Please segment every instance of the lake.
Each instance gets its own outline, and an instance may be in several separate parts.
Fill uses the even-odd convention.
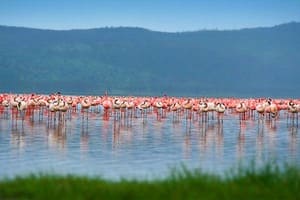
[[[133,118],[122,118],[120,113],[104,113],[103,106],[98,108],[85,113],[72,111],[67,113],[63,122],[54,121],[45,111],[41,115],[35,110],[34,117],[13,119],[10,112],[2,112],[0,116],[0,178],[37,173],[76,174],[74,175],[98,176],[108,179],[116,180],[122,177],[143,179],[162,178],[169,174],[170,170],[183,165],[190,169],[201,169],[206,172],[217,174],[223,174],[231,169],[236,168],[240,165],[248,166],[255,162],[258,167],[271,162],[281,166],[288,164],[300,166],[299,129],[297,124],[287,121],[286,111],[280,111],[278,120],[258,120],[256,114],[248,119],[240,121],[238,115],[229,110],[225,112],[223,123],[218,123],[215,117],[206,122],[201,120],[200,116],[195,115],[191,119],[186,117],[187,113],[182,113],[176,120],[171,112],[159,119],[152,109],[143,115],[138,111]]]

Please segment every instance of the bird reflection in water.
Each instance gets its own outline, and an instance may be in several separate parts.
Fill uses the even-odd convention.
[[[112,112],[108,109],[104,109],[104,111],[102,117],[103,121],[109,121],[111,113],[109,112]]]
[[[296,136],[298,133],[298,126],[296,125],[289,125],[288,128],[288,130],[290,134],[290,136]]]
[[[268,141],[267,139],[269,146],[269,150],[271,153],[271,158],[274,159],[272,158],[276,159],[277,157],[276,145],[277,135],[279,125],[278,125],[275,123],[274,122],[275,119],[271,119],[269,120],[265,120],[265,127],[268,134],[265,135],[268,136]]]
[[[81,154],[86,154],[89,150],[89,132],[87,122],[85,126],[84,123],[81,127],[80,143],[80,150]]]
[[[25,132],[24,127],[19,128],[17,127],[12,127],[11,130],[11,138],[10,143],[14,149],[18,149],[19,152],[23,152],[24,149],[26,145],[25,134]]]
[[[119,148],[121,144],[128,144],[132,143],[133,137],[133,132],[132,125],[127,123],[122,120],[115,120],[111,123],[113,123],[113,136],[112,141],[113,139],[112,148],[115,149]],[[143,124],[143,126],[146,126],[146,124]]]
[[[10,109],[9,106],[9,102],[7,100],[3,100],[5,101],[2,101],[2,105],[0,105],[0,115],[1,119],[9,119],[9,113]]]
[[[88,149],[88,135],[89,129],[88,131],[89,125],[89,119],[93,119],[93,113],[90,113],[90,104],[88,100],[86,99],[85,98],[82,102],[83,110],[83,115],[86,115],[85,117],[83,116],[81,122],[81,127],[80,144],[80,148],[81,152],[86,152]]]
[[[101,131],[102,139],[104,142],[108,142],[108,138],[109,134],[111,131],[110,127],[111,123],[109,122],[110,121],[104,120],[101,127]]]
[[[112,146],[113,144],[112,148],[114,149],[118,148],[118,147],[120,143],[120,122],[115,120],[114,119],[113,126],[113,141]]]
[[[131,125],[127,125],[125,122],[125,124],[121,121],[114,120],[112,123],[113,123],[113,130],[112,145],[112,149],[118,149],[122,146],[127,145],[127,147],[133,142],[134,138],[133,130],[132,129]]]
[[[264,133],[265,127],[264,129],[265,124],[261,122],[258,122],[256,138],[256,163],[258,163],[258,164],[263,162],[263,158],[264,142]]]
[[[88,129],[83,128],[81,129],[80,140],[80,153],[82,154],[86,154],[89,150],[89,134]]]
[[[239,130],[237,144],[237,156],[239,160],[243,158],[244,156],[245,140],[246,125],[246,121],[245,120],[241,120],[239,126]]]
[[[223,127],[223,123],[219,123],[215,126],[217,126],[216,139],[216,149],[218,157],[219,158],[223,158],[224,156],[224,140]]]
[[[200,124],[200,131],[199,146],[201,155],[205,156],[207,153],[208,148],[212,148],[211,151],[216,152],[216,156],[219,158],[223,158],[224,146],[224,144],[223,123],[211,123],[205,122]]]
[[[207,154],[208,144],[207,140],[208,124],[205,120],[202,124],[201,122],[199,128],[200,132],[199,145],[201,155],[205,156]]]
[[[188,120],[186,121],[185,132],[183,145],[184,153],[184,158],[187,159],[191,157],[191,134],[192,136],[191,131],[191,120]]]
[[[67,137],[66,131],[67,133],[67,128],[65,123],[59,123],[55,126],[47,126],[46,130],[48,137],[48,145],[53,148],[57,148],[60,150],[64,151],[65,150],[65,146]]]
[[[288,126],[289,136],[289,150],[290,156],[288,157],[292,159],[290,160],[297,160],[298,150],[297,152],[297,148],[298,144],[297,146],[298,128],[298,124],[295,124]]]

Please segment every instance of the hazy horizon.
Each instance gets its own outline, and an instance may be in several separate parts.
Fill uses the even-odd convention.
[[[179,32],[205,30],[238,30],[247,28],[270,27],[281,24],[300,21],[300,1],[296,0],[284,1],[275,0],[251,1],[234,0],[229,2],[224,0],[204,1],[199,2],[191,0],[184,1],[174,0],[159,1],[155,0],[150,2],[133,0],[127,1],[116,0],[114,1],[100,1],[92,0],[87,2],[80,0],[64,0],[58,1],[54,0],[36,1],[32,0],[22,1],[13,0],[9,1],[1,0],[2,2],[0,9],[0,24],[6,26],[10,26],[52,30],[60,30],[89,29],[111,27],[138,27],[154,31],[167,32]]]
[[[87,30],[100,29],[104,29],[109,28],[107,29],[129,28],[133,28],[142,29],[155,32],[175,33],[193,32],[202,31],[237,31],[245,29],[265,28],[270,28],[282,25],[294,23],[300,23],[300,21],[291,21],[289,22],[278,24],[267,26],[248,27],[243,28],[231,29],[204,29],[194,30],[178,31],[174,32],[168,31],[160,31],[149,29],[144,27],[128,26],[111,26],[99,27],[85,28],[81,28],[63,29],[54,29],[40,28],[21,26],[16,26],[10,25],[0,24],[0,26],[4,27],[23,28],[28,29],[32,29],[50,31],[63,31],[82,30]]]

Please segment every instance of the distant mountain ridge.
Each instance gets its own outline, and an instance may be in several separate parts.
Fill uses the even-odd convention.
[[[15,27],[0,26],[0,92],[33,92],[46,93],[56,91],[67,93],[76,93],[101,95],[106,91],[112,94],[134,95],[159,95],[166,94],[170,95],[215,96],[279,96],[299,97],[300,47],[300,23],[293,22],[272,27],[253,28],[237,30],[208,30],[189,32],[172,33],[156,32],[141,28],[120,27],[116,28],[102,28],[82,30],[45,30]]]

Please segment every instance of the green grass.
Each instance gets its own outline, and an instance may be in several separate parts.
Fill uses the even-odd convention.
[[[225,177],[207,174],[200,171],[189,171],[184,168],[179,171],[173,171],[168,178],[161,180],[129,180],[123,179],[119,181],[110,181],[97,178],[92,178],[72,176],[46,175],[32,175],[24,177],[17,177],[13,179],[8,179],[0,181],[0,199],[286,199],[300,199],[300,169],[292,167],[286,167],[283,171],[269,165],[260,170],[248,169],[229,174]]]

